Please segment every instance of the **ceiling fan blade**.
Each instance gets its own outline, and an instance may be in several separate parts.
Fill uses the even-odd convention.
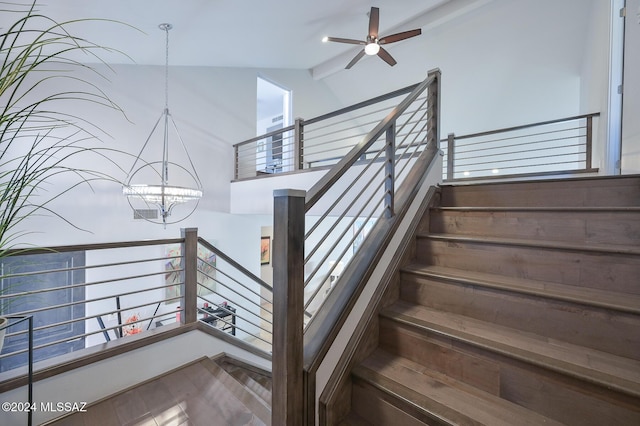
[[[379,44],[387,44],[395,42],[419,35],[421,34],[421,29],[412,30],[399,33],[384,37],[379,40]]]
[[[368,35],[373,38],[377,39],[378,35],[379,27],[379,8],[375,7],[372,7],[369,16],[369,31]]]
[[[345,68],[345,69],[349,69],[359,61],[365,54],[365,50],[363,48],[349,63]]]
[[[326,37],[325,41],[337,42],[341,43],[354,44],[362,45],[367,44],[363,41],[359,40],[342,38],[330,37]]]
[[[380,47],[380,49],[377,55],[381,58],[391,66],[393,66],[397,64],[397,62],[384,48]]]

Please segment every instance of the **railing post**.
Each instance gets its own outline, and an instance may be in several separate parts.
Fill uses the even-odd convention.
[[[429,120],[428,124],[427,143],[433,143],[439,150],[440,136],[440,104],[441,82],[441,71],[437,68],[428,72],[428,77],[434,77],[434,79],[428,87],[428,110],[431,112],[428,119]]]
[[[585,165],[585,169],[591,169],[592,165],[592,143],[593,133],[592,129],[593,123],[593,116],[589,115],[586,119],[586,152]]]
[[[184,240],[181,248],[182,258],[184,290],[182,294],[180,305],[183,309],[182,315],[180,316],[182,325],[196,322],[197,318],[197,245],[198,243],[197,228],[181,229],[181,236]]]
[[[303,169],[303,165],[304,137],[304,120],[301,118],[296,118],[294,125],[294,170],[299,170]]]
[[[302,425],[304,409],[303,364],[304,273],[305,191],[287,189],[274,191],[273,288],[272,400],[272,424],[285,426]]]
[[[395,146],[396,122],[394,121],[386,131],[385,160],[385,178],[384,185],[385,191],[384,200],[385,218],[391,218],[395,213],[394,199],[395,197]]]
[[[238,179],[239,175],[239,150],[238,145],[234,145],[234,179]]]
[[[454,154],[455,134],[453,133],[448,134],[447,151],[447,180],[453,180],[454,174]]]

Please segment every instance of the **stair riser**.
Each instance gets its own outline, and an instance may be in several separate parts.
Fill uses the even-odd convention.
[[[607,207],[616,206],[620,207],[635,206],[640,206],[640,177],[619,177],[615,179],[593,179],[517,182],[485,185],[478,186],[474,185],[446,186],[442,187],[442,206],[489,207],[536,207],[540,206],[551,207]]]
[[[640,424],[640,400],[572,377],[564,376],[552,371],[515,359],[439,334],[416,329],[410,326],[386,319],[380,319],[380,342],[381,348],[477,387],[477,376],[472,381],[459,372],[469,371],[469,365],[476,365],[485,370],[487,381],[483,388],[500,397],[547,416],[568,424],[591,425],[597,426],[613,424],[620,425]]]
[[[627,245],[634,247],[640,246],[640,212],[621,212],[611,213],[589,212],[560,212],[556,211],[546,212],[503,211],[450,211],[433,209],[430,216],[430,231],[434,233],[442,233],[458,235],[483,236],[506,238],[516,238],[545,241],[562,241],[570,243]]]
[[[382,318],[380,326],[380,348],[390,353],[402,356],[410,360],[423,365],[431,370],[435,370],[461,382],[468,384],[493,395],[499,396],[500,382],[499,366],[494,361],[488,361],[462,353],[458,353],[447,347],[438,336],[426,336],[419,331],[412,330],[407,327],[403,328],[391,320]]]
[[[448,281],[441,281],[431,278],[419,277],[413,274],[404,273],[400,289],[400,297],[404,300],[416,303],[429,307],[509,327],[516,325],[520,330],[546,336],[551,338],[634,359],[640,359],[640,317],[636,315],[612,312],[601,308],[589,307],[568,302],[547,299],[526,295]]]
[[[408,413],[412,413],[417,416],[421,416],[409,404],[379,390],[365,381],[354,377],[352,387],[352,410],[365,420],[371,425],[378,426],[398,425],[407,426],[423,426],[426,424],[436,426],[447,426],[451,423],[422,418],[422,422]]]
[[[640,257],[632,255],[581,252],[538,248],[534,247],[501,245],[459,241],[455,242],[434,240],[427,237],[417,238],[417,259],[422,263],[479,272],[537,280],[584,287],[637,294],[640,294]]]

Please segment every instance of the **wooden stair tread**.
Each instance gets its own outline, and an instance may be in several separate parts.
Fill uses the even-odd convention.
[[[403,268],[404,272],[426,277],[431,277],[473,285],[514,292],[576,303],[584,305],[593,306],[634,314],[640,314],[640,295],[627,293],[620,293],[596,289],[535,280],[517,277],[499,275],[481,272],[470,271],[440,266],[415,263]]]
[[[640,362],[568,343],[474,319],[455,314],[438,311],[404,301],[399,301],[382,311],[381,316],[424,330],[437,333],[478,346],[491,351],[564,374],[568,375],[636,397],[640,397]]]
[[[576,244],[554,241],[523,239],[482,236],[472,236],[432,233],[424,233],[417,236],[418,238],[429,239],[437,241],[496,245],[526,247],[533,248],[596,253],[603,253],[627,255],[640,256],[640,247],[636,247],[623,245],[603,244]]]
[[[211,358],[239,382],[248,390],[254,393],[257,397],[261,399],[269,406],[271,406],[272,390],[272,381],[271,372],[265,370],[252,364],[247,363],[225,354]]]
[[[338,426],[368,426],[371,424],[365,420],[361,417],[356,414],[352,412],[350,412],[347,416],[338,423]]]
[[[613,206],[609,207],[587,206],[564,207],[562,206],[553,207],[533,206],[515,206],[511,207],[499,206],[471,206],[467,207],[461,206],[434,206],[429,209],[434,210],[460,212],[519,212],[562,213],[564,212],[569,213],[573,212],[580,213],[640,213],[640,207],[636,206]]]
[[[255,393],[250,391],[230,374],[221,366],[212,359],[208,358],[201,361],[201,363],[218,381],[222,383],[229,392],[242,403],[263,422],[267,425],[271,423],[271,409],[267,402],[255,395]]]
[[[509,207],[514,206],[559,206],[563,207],[584,206],[588,207],[595,206],[607,207],[612,206],[627,206],[636,207],[640,206],[640,177],[636,175],[626,175],[622,176],[594,176],[575,178],[560,178],[456,184],[442,184],[442,204],[449,206],[463,205],[474,206],[481,206],[492,205]]]
[[[550,419],[488,393],[479,390],[432,371],[421,365],[401,357],[392,355],[378,348],[374,353],[362,362],[353,372],[355,376],[384,391],[395,395],[405,401],[448,424],[491,425],[537,425],[541,424],[554,425],[561,424]]]
[[[272,394],[271,390],[262,384],[257,381],[244,371],[240,370],[236,370],[230,374],[249,391],[253,393],[256,397],[260,398],[267,406],[271,406]]]

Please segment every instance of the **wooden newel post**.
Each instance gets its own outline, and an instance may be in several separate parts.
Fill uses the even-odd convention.
[[[184,289],[180,303],[184,313],[180,316],[182,324],[189,324],[197,321],[197,243],[198,239],[197,232],[197,228],[181,229],[181,237],[185,239],[182,245],[182,260],[184,283]]]
[[[274,191],[273,287],[272,400],[272,425],[303,425],[303,335],[304,293],[304,237],[305,191],[288,189]]]
[[[428,71],[428,77],[434,77],[428,88],[428,108],[430,112],[429,117],[427,141],[429,143],[433,143],[436,147],[440,148],[440,128],[441,94],[441,72],[438,68]]]
[[[454,176],[455,158],[455,134],[453,133],[448,134],[447,149],[447,180],[453,180]]]
[[[593,138],[593,116],[589,115],[586,120],[586,146],[585,169],[592,169],[592,150],[593,146],[592,142]]]

